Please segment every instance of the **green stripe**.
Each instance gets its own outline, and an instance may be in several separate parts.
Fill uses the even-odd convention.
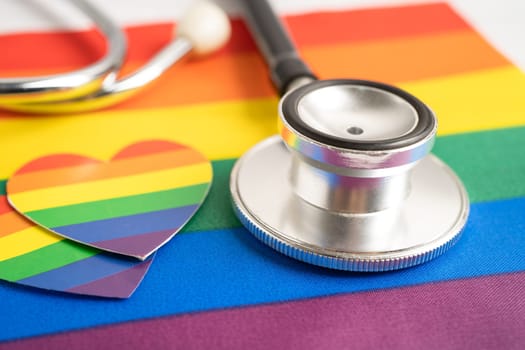
[[[7,180],[0,180],[0,196],[3,195],[5,196],[6,194],[6,188]]]
[[[452,167],[463,181],[469,194],[471,202],[478,202],[491,201],[525,196],[525,127],[502,129],[441,137],[437,139],[433,152],[444,160],[448,165]]]
[[[241,225],[233,213],[230,200],[229,187],[229,176],[236,159],[227,159],[229,160],[212,161],[213,171],[213,182],[206,200],[197,213],[182,230],[181,232],[189,232],[238,227]]]
[[[71,263],[85,259],[100,252],[96,249],[81,245],[67,240],[64,240],[56,243],[17,257],[0,262],[0,278],[10,281],[16,281],[58,268]]]
[[[27,216],[38,222],[45,223],[47,227],[55,228],[61,226],[107,219],[162,210],[196,204],[202,200],[208,188],[208,184],[199,184],[180,188],[163,191],[130,196],[97,201],[65,206],[39,210],[26,213]]]
[[[438,137],[433,152],[441,158],[455,170],[465,184],[472,202],[490,201],[525,196],[525,127],[512,128],[461,134]],[[237,227],[241,226],[233,213],[230,202],[229,187],[229,175],[236,159],[213,161],[214,180],[208,196],[200,210],[184,228],[182,232],[189,232]]]

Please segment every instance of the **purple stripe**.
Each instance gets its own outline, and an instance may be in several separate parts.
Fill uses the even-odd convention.
[[[107,297],[122,298],[128,298],[135,290],[143,279],[151,264],[152,259],[140,263],[129,269],[107,277],[82,285],[69,289],[68,292],[80,294],[94,295]]]
[[[175,231],[185,223],[193,214],[198,209],[198,205],[191,205],[182,207],[121,217],[65,226],[53,227],[52,230],[60,234],[68,237],[74,240],[86,243],[93,243],[99,241],[122,238],[137,235],[171,229]]]
[[[63,291],[124,271],[141,263],[140,261],[127,258],[118,258],[108,254],[98,254],[82,260],[45,272],[17,281],[17,283],[48,289]]]
[[[104,348],[205,349],[219,348],[236,349],[440,349],[521,349],[525,343],[525,272],[427,284],[419,286],[351,294],[203,313],[144,320],[21,340],[3,344],[3,350],[28,349],[100,349]]]
[[[127,255],[138,257],[142,259],[150,254],[159,248],[175,234],[177,230],[175,228],[170,230],[156,232],[130,237],[123,238],[105,241],[96,242],[96,246],[104,250],[119,252],[126,252]]]

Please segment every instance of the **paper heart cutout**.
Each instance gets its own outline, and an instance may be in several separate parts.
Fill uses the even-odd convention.
[[[103,297],[122,298],[128,298],[135,290],[142,280],[153,260],[153,256],[145,261],[141,261],[111,254],[70,241],[34,224],[10,207],[5,196],[0,195],[0,279],[24,285],[50,290]]]
[[[66,238],[107,251],[144,259],[173,237],[196,212],[208,193],[212,177],[211,164],[202,154],[191,148],[171,142],[154,140],[132,144],[121,151],[108,162],[77,155],[50,155],[32,161],[20,168],[7,182],[7,193],[10,204],[18,211],[36,223]]]

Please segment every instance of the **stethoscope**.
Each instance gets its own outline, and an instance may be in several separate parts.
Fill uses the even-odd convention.
[[[430,153],[438,126],[433,112],[422,102],[408,93],[392,86],[371,81],[344,79],[319,81],[300,58],[278,19],[265,0],[245,0],[248,23],[270,68],[273,82],[282,97],[279,104],[279,136],[270,137],[255,146],[239,159],[232,171],[230,185],[235,210],[241,222],[260,240],[288,256],[313,264],[336,269],[359,271],[385,271],[408,267],[425,262],[442,254],[457,241],[466,222],[469,208],[468,196],[461,182],[450,168]],[[228,39],[230,32],[229,22],[223,11],[208,3],[200,3],[178,24],[178,37],[142,67],[130,75],[120,78],[118,74],[125,57],[126,39],[122,31],[99,11],[84,0],[71,0],[75,5],[93,20],[107,39],[108,53],[94,64],[74,72],[49,76],[0,79],[0,106],[16,111],[40,113],[57,113],[86,111],[106,107],[125,99],[158,77],[173,64],[191,52],[203,54],[218,48]]]
[[[196,4],[178,24],[176,38],[139,69],[125,77],[119,77],[119,71],[124,61],[126,53],[126,37],[121,29],[100,11],[85,0],[70,0],[73,4],[94,22],[97,27],[106,38],[107,48],[105,56],[87,67],[68,73],[46,76],[9,78],[0,78],[0,107],[16,111],[34,113],[60,113],[83,112],[108,107],[129,97],[154,80],[175,63],[191,52],[201,55],[209,53],[222,46],[230,37],[230,23],[225,13],[214,4],[202,1]]]
[[[459,238],[468,216],[469,200],[463,184],[449,167],[429,153],[433,145],[437,127],[435,115],[425,104],[411,94],[392,86],[372,81],[344,79],[318,81],[299,56],[275,14],[265,0],[246,1],[245,5],[247,20],[270,69],[273,83],[282,96],[278,107],[280,136],[271,137],[257,144],[239,159],[231,173],[230,188],[236,214],[245,227],[265,244],[290,257],[312,264],[336,269],[356,271],[386,271],[409,267],[431,260],[448,250]]]

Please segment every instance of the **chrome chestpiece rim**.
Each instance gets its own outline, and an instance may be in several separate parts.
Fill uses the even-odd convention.
[[[281,137],[273,137],[257,145],[240,159],[233,170],[230,185],[235,209],[242,222],[259,239],[285,254],[308,263],[338,269],[358,271],[385,271],[412,266],[429,260],[439,255],[455,243],[467,219],[469,205],[467,195],[461,183],[449,168],[429,153],[433,145],[437,124],[432,111],[412,95],[389,85],[359,80],[329,80],[312,82],[287,93],[282,99],[279,108],[279,126]]]
[[[420,142],[433,137],[436,129],[436,120],[429,108],[418,99],[404,91],[390,85],[364,80],[339,79],[333,80],[313,81],[289,92],[282,98],[279,108],[281,120],[287,125],[291,132],[302,138],[347,151],[396,150],[406,147],[415,147]]]
[[[409,191],[409,171],[420,159],[428,154],[433,144],[437,124],[431,111],[420,101],[405,92],[391,86],[368,81],[350,80],[329,80],[312,82],[292,91],[282,99],[279,107],[280,119],[279,127],[282,138],[292,153],[291,184],[296,194],[311,204],[330,210],[352,213],[369,213],[395,206],[405,199]]]

